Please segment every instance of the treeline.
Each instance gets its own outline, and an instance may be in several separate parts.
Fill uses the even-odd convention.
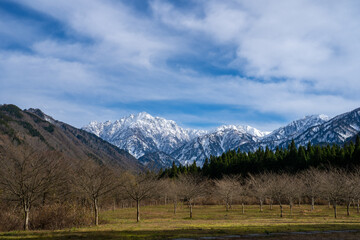
[[[204,176],[209,177],[213,179],[220,178],[224,175],[237,174],[245,176],[249,173],[255,174],[266,171],[273,172],[279,172],[294,173],[314,167],[315,168],[326,169],[330,167],[336,167],[346,169],[351,169],[360,165],[360,140],[358,135],[355,144],[352,142],[343,146],[335,145],[328,145],[324,146],[316,145],[314,146],[309,143],[305,146],[301,146],[297,148],[293,140],[286,149],[277,147],[274,152],[267,147],[265,149],[261,148],[254,152],[242,152],[239,150],[230,150],[217,157],[211,155],[209,159],[206,159],[202,167],[196,166],[196,162],[188,166],[176,166],[174,163],[171,168],[159,171],[160,176],[172,178],[184,173],[200,173]]]
[[[347,208],[347,216],[350,216],[350,205],[356,206],[357,214],[360,214],[360,171],[358,168],[349,173],[342,169],[334,168],[322,170],[311,168],[295,174],[281,173],[273,173],[267,172],[254,175],[250,174],[246,177],[239,175],[227,175],[220,179],[211,180],[198,174],[183,174],[176,178],[168,178],[164,180],[166,188],[163,188],[165,194],[171,198],[174,202],[174,214],[176,211],[176,202],[178,198],[189,205],[190,217],[192,219],[192,205],[198,199],[206,199],[205,203],[216,200],[223,203],[227,212],[232,208],[233,203],[240,204],[242,209],[242,215],[246,210],[246,205],[250,204],[259,203],[259,212],[263,211],[264,204],[268,204],[271,211],[274,205],[278,206],[280,211],[279,216],[284,217],[284,205],[289,206],[288,216],[292,216],[295,204],[299,206],[304,203],[310,204],[309,211],[315,210],[315,203],[326,204],[334,209],[334,217],[337,218],[337,209],[339,205]]]

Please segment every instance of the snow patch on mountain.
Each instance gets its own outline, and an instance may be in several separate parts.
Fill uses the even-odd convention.
[[[287,147],[293,138],[297,145],[306,145],[309,141],[313,144],[333,143],[338,144],[343,143],[360,131],[360,108],[351,112],[342,114],[331,119],[325,115],[311,115],[292,122],[271,132],[263,132],[255,128],[244,125],[224,125],[210,131],[180,128],[174,121],[165,119],[160,117],[154,117],[145,112],[130,115],[113,122],[109,121],[103,122],[92,122],[82,129],[90,132],[119,147],[127,150],[141,161],[145,165],[154,165],[166,167],[171,165],[173,161],[184,165],[192,164],[195,160],[200,167],[204,160],[212,155],[219,156],[226,151],[236,149],[243,151],[254,151],[260,147],[268,147],[273,150],[277,147]]]
[[[109,142],[121,148],[128,150],[133,155],[138,158],[149,152],[163,152],[168,154],[181,145],[195,137],[208,133],[202,130],[185,129],[178,126],[174,121],[165,119],[160,117],[154,117],[144,111],[135,115],[133,114],[115,121],[116,122],[107,121],[103,123],[93,122],[83,128],[85,130],[91,132]]]

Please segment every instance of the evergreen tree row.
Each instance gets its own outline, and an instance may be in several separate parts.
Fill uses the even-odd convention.
[[[239,150],[230,150],[217,157],[213,156],[205,160],[203,167],[197,166],[195,161],[192,165],[182,166],[177,166],[174,162],[172,167],[164,170],[160,170],[160,177],[168,177],[172,178],[184,173],[200,173],[205,176],[212,178],[220,178],[224,175],[239,174],[245,176],[250,173],[254,174],[268,171],[275,172],[295,173],[313,167],[322,169],[326,169],[330,167],[336,167],[351,170],[353,167],[360,166],[360,140],[358,135],[355,144],[352,142],[343,146],[335,145],[329,145],[323,146],[317,145],[313,145],[309,142],[306,147],[304,145],[297,148],[294,141],[286,148],[276,148],[275,152],[266,147],[265,149],[261,148],[254,152],[242,152]]]

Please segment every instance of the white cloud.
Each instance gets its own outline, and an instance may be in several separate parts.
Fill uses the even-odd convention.
[[[17,40],[29,36],[25,43],[34,52],[25,54],[8,50],[0,51],[0,67],[1,101],[12,101],[22,106],[32,104],[49,108],[44,102],[54,104],[53,112],[60,111],[62,103],[70,121],[88,123],[90,117],[97,117],[91,111],[100,112],[111,119],[118,118],[118,114],[100,105],[115,102],[128,102],[154,100],[185,100],[192,102],[215,104],[225,104],[250,108],[257,112],[279,114],[290,120],[310,114],[324,113],[332,116],[358,107],[360,86],[358,78],[360,74],[360,31],[359,3],[355,1],[316,1],[304,0],[290,1],[286,0],[274,1],[202,1],[194,8],[182,8],[165,1],[151,1],[151,14],[142,14],[127,6],[126,2],[110,1],[65,1],[25,0],[19,2],[50,16],[63,24],[67,34],[77,36],[73,39],[50,37],[38,28],[13,20],[9,22],[17,31],[11,32],[9,28],[0,23],[0,34],[12,34],[11,38]],[[242,73],[241,77],[216,74],[200,70],[196,64],[170,68],[166,61],[176,59],[180,55],[187,61],[196,56],[211,66],[215,65],[225,69],[237,69]],[[189,116],[185,114],[174,120],[198,119],[198,116]],[[80,119],[75,120],[71,114],[77,111],[85,112]],[[64,99],[62,95],[78,96],[76,102]],[[218,117],[218,121],[223,121],[223,115]],[[193,46],[208,46],[203,49]],[[272,126],[276,123],[263,123]],[[259,129],[259,123],[254,123]]]

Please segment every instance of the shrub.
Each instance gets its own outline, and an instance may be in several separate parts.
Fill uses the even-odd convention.
[[[84,208],[76,205],[67,203],[68,204],[53,204],[44,206],[37,209],[33,211],[32,215],[32,219],[30,221],[30,229],[44,229],[51,230],[83,226],[91,224],[91,212]]]

